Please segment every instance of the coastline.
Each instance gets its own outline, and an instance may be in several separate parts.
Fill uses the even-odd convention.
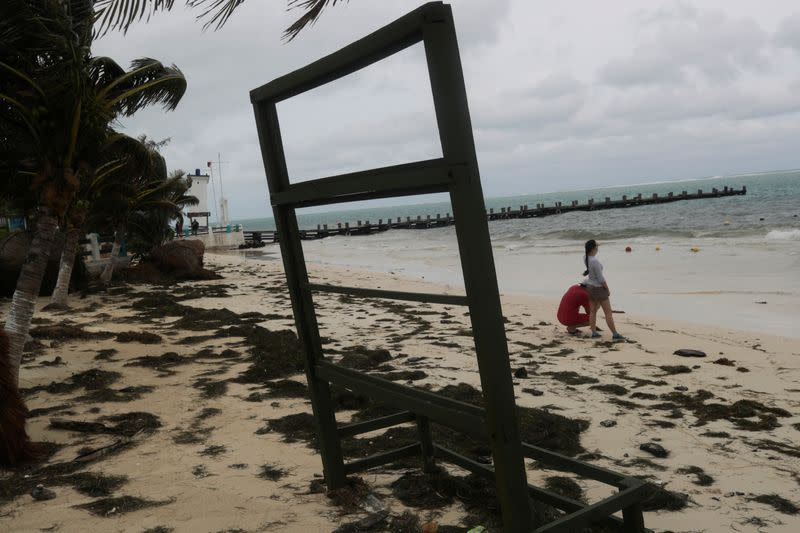
[[[66,381],[76,373],[97,368],[122,375],[112,388],[151,386],[152,390],[126,402],[97,403],[79,399],[87,390],[58,394],[39,389],[25,397],[30,409],[50,409],[30,420],[32,438],[63,443],[50,462],[71,459],[80,447],[103,445],[111,437],[49,429],[49,418],[88,420],[120,412],[153,412],[162,426],[135,446],[90,468],[130,478],[119,492],[166,503],[135,512],[95,516],[73,507],[93,499],[68,487],[55,487],[58,498],[44,505],[23,494],[0,508],[0,527],[30,532],[58,524],[62,531],[173,527],[177,531],[216,531],[237,526],[246,530],[329,531],[353,518],[332,505],[324,494],[309,493],[308,485],[322,470],[316,452],[274,429],[259,431],[284,415],[311,411],[305,398],[273,396],[269,385],[236,382],[249,365],[243,354],[247,340],[223,336],[188,342],[213,332],[201,323],[175,327],[183,319],[174,316],[144,322],[144,308],[126,307],[149,294],[195,296],[180,302],[196,309],[227,309],[234,313],[262,312],[258,323],[273,331],[294,328],[290,304],[279,288],[283,280],[282,262],[208,253],[207,264],[220,269],[224,279],[165,288],[136,286],[127,291],[72,300],[79,313],[38,313],[42,325],[72,321],[92,332],[148,331],[163,337],[157,344],[121,343],[111,338],[44,340],[41,353],[26,358],[21,385],[29,389]],[[800,420],[800,346],[795,339],[646,317],[633,312],[614,316],[630,343],[610,344],[607,331],[601,342],[568,336],[555,321],[555,299],[503,293],[512,369],[526,368],[528,377],[514,379],[518,404],[589,422],[580,435],[580,446],[595,464],[638,475],[688,497],[684,510],[646,512],[646,525],[655,530],[722,530],[791,532],[800,528],[799,516],[784,514],[752,498],[774,494],[800,505],[797,436]],[[413,380],[414,386],[457,384],[480,385],[464,314],[448,306],[426,306],[423,314],[400,315],[371,301],[341,301],[336,297],[320,297],[320,324],[334,354],[358,344],[373,348],[389,346],[395,371],[421,371],[426,377]],[[313,281],[414,291],[458,293],[458,286],[349,268],[310,264]],[[395,513],[409,508],[397,500],[391,485],[402,472],[369,471],[363,476]],[[187,359],[161,369],[128,365],[139,358],[171,352]],[[707,391],[724,414],[716,419],[694,402],[699,391]],[[435,519],[444,524],[458,524],[466,512],[456,503]],[[277,482],[258,478],[258,467],[269,463],[287,472]],[[670,451],[667,459],[654,458],[637,447],[652,440]],[[528,466],[529,482],[540,484],[561,473]],[[608,489],[577,480],[590,502],[605,495]],[[678,348],[702,349],[708,357],[690,360],[672,354]],[[744,400],[757,406],[750,416],[733,416],[731,407]],[[710,485],[698,485],[699,475],[694,467],[715,479]],[[179,444],[181,435],[191,430],[198,441]],[[216,455],[203,454],[213,445],[225,447]],[[424,323],[424,336],[409,334]],[[63,364],[44,365],[60,354]],[[292,374],[291,381],[305,383],[302,374]],[[604,420],[614,421],[613,428],[599,425]],[[225,358],[226,349],[242,354]],[[118,351],[98,360],[109,349]],[[349,411],[338,414],[346,422]]]

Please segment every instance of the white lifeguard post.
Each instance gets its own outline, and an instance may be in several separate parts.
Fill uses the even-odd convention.
[[[191,229],[191,221],[196,218],[205,218],[205,226],[210,229],[210,211],[208,207],[208,188],[210,177],[208,174],[202,174],[199,168],[194,170],[196,172],[186,177],[190,180],[191,184],[188,194],[196,197],[199,202],[196,206],[192,206],[192,211],[185,213],[189,220],[189,229]]]

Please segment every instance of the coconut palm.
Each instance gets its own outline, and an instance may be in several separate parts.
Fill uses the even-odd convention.
[[[173,222],[183,215],[184,208],[190,206],[199,204],[199,200],[194,196],[187,194],[192,184],[182,170],[175,170],[162,182],[154,185],[140,201],[137,209],[133,211],[129,220],[129,248],[134,254],[146,257],[155,249],[174,237]]]
[[[11,367],[17,381],[23,347],[30,325],[47,258],[59,220],[64,219],[83,181],[93,174],[107,141],[112,134],[110,125],[116,117],[131,115],[145,106],[160,103],[167,110],[175,109],[185,91],[186,81],[179,69],[148,58],[135,60],[127,72],[111,59],[91,56],[91,10],[86,9],[86,0],[4,0],[0,5],[0,33],[2,44],[0,62],[0,155],[14,157],[13,162],[2,169],[5,179],[28,184],[36,199],[36,218],[33,241],[18,280],[5,325],[9,338]]]
[[[145,136],[135,139],[121,133],[113,133],[104,146],[99,164],[93,166],[92,173],[83,180],[74,202],[64,218],[62,227],[66,228],[65,240],[61,258],[57,281],[52,296],[52,304],[61,307],[66,306],[70,281],[80,236],[85,233],[85,226],[88,214],[92,212],[104,212],[110,200],[121,196],[136,197],[136,185],[145,176],[161,169],[163,158],[159,164],[152,156],[153,146],[161,147],[166,141],[157,144],[147,140]],[[125,211],[116,210],[117,214]]]
[[[98,16],[99,25],[98,30],[102,33],[111,30],[121,30],[126,32],[132,24],[143,19],[149,20],[157,12],[171,10],[175,4],[175,0],[95,0],[95,6]],[[197,18],[204,20],[203,29],[212,27],[216,30],[222,27],[244,0],[185,0],[185,5],[190,8],[197,8],[200,12]],[[333,6],[347,0],[287,0],[287,10],[297,9],[303,11],[302,15],[288,28],[284,32],[284,37],[287,41],[291,41],[306,27],[313,24],[320,16],[327,5]]]

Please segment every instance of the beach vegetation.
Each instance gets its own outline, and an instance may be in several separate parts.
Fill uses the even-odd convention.
[[[16,194],[18,204],[26,206],[34,220],[32,241],[18,278],[5,326],[10,342],[9,359],[14,382],[19,382],[19,366],[49,254],[58,229],[78,228],[88,208],[80,194],[115,169],[128,165],[129,157],[110,159],[119,138],[112,128],[116,119],[132,115],[144,107],[159,103],[167,111],[178,105],[186,89],[186,80],[179,69],[149,58],[135,59],[127,71],[109,57],[97,57],[92,54],[94,13],[92,1],[8,0],[0,5],[0,33],[3,37],[0,59],[0,176],[4,193]],[[69,262],[75,254],[67,252]]]

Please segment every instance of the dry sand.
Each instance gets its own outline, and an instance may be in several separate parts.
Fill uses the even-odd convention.
[[[220,269],[222,280],[162,287],[134,286],[72,300],[72,312],[37,312],[37,327],[71,324],[92,332],[150,332],[162,337],[154,343],[122,342],[116,338],[52,339],[54,333],[39,329],[42,347],[26,355],[20,380],[33,416],[28,427],[34,440],[59,443],[48,464],[70,465],[79,453],[128,439],[125,435],[98,433],[98,426],[66,431],[50,427],[52,419],[103,423],[105,430],[116,425],[108,416],[136,412],[155,414],[160,427],[135,433],[126,448],[88,462],[78,470],[127,477],[102,495],[102,487],[82,493],[62,477],[62,485],[49,484],[57,498],[39,503],[26,493],[9,498],[8,493],[39,475],[33,467],[0,476],[0,531],[247,531],[328,532],[365,514],[336,507],[325,494],[308,490],[321,473],[320,458],[302,441],[289,443],[267,421],[311,410],[305,397],[281,397],[262,379],[250,384],[232,381],[251,367],[250,346],[239,336],[214,336],[221,324],[194,320],[197,315],[177,308],[187,316],[147,317],[141,314],[176,295],[182,305],[200,309],[228,309],[236,313],[258,312],[264,314],[243,319],[275,331],[294,328],[280,263],[209,254],[207,263]],[[583,457],[614,470],[642,476],[689,498],[684,510],[647,512],[645,524],[656,531],[800,532],[800,516],[753,499],[765,495],[777,495],[800,506],[800,341],[651,319],[615,314],[619,327],[632,342],[614,344],[569,336],[554,321],[555,302],[504,294],[512,369],[526,368],[528,377],[514,378],[518,404],[590,423],[580,436]],[[480,385],[464,309],[426,304],[414,311],[332,296],[318,298],[321,330],[329,348],[340,354],[352,346],[387,347],[394,357],[389,363],[395,371],[416,370],[414,386]],[[418,280],[325,267],[312,269],[313,281],[441,293],[443,288]],[[407,508],[393,494],[391,485],[404,471],[379,471],[361,475],[396,517]],[[463,520],[467,513],[459,502],[445,509],[411,509],[423,519],[451,525],[476,526]],[[77,506],[123,495],[160,503],[125,513],[131,500],[109,500],[99,515]],[[127,365],[145,356],[160,356],[170,351],[178,355],[160,368]],[[609,488],[577,480],[590,502],[609,494]],[[548,477],[565,475],[529,465],[528,482],[543,484]],[[656,458],[638,448],[645,442],[657,442],[669,451],[668,458]],[[706,358],[684,358],[672,354],[680,348],[703,350]],[[713,479],[700,486],[701,476],[681,470],[695,466]],[[137,430],[129,421],[117,428],[129,435]],[[80,374],[93,369],[116,373],[120,376]],[[336,416],[347,422],[353,411],[341,410]],[[265,464],[272,479],[258,477]],[[138,310],[128,306],[148,296]],[[75,373],[91,379],[69,382]],[[303,384],[302,374],[291,377]]]

